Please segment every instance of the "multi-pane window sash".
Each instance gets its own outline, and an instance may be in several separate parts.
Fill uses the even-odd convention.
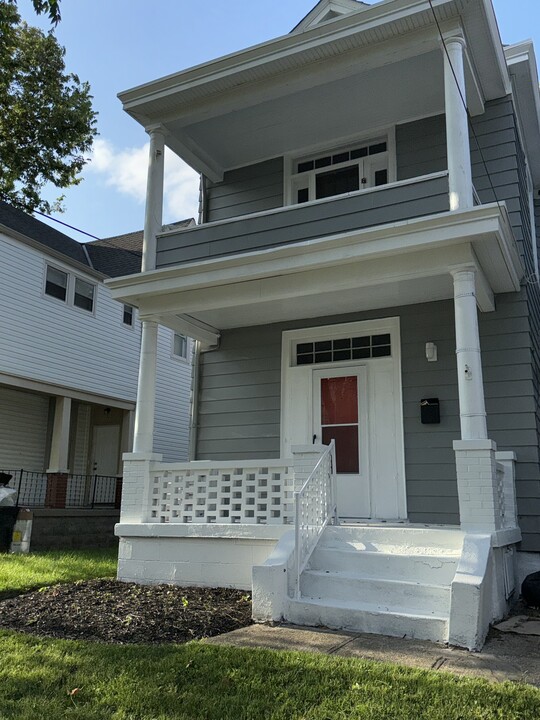
[[[377,335],[310,342],[299,343],[296,347],[296,365],[302,365],[335,362],[383,357],[391,356],[391,338],[390,334]]]

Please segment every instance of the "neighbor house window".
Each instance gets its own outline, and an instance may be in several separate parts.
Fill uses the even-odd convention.
[[[133,326],[133,310],[134,310],[132,306],[125,304],[123,306],[123,323],[129,326]]]
[[[173,343],[173,355],[178,358],[187,359],[187,338],[183,335],[178,334],[174,334]]]
[[[380,186],[388,183],[388,143],[386,139],[378,139],[352,147],[296,160],[293,164],[291,183],[291,203],[296,204]]]
[[[46,276],[45,293],[50,296],[56,298],[65,302],[67,296],[68,274],[50,266],[47,266]]]
[[[75,278],[75,286],[73,302],[74,305],[89,312],[93,312],[95,286],[79,278]]]

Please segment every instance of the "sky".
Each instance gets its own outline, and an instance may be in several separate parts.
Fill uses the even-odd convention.
[[[185,0],[61,0],[62,19],[55,32],[60,44],[66,48],[66,68],[91,84],[94,108],[98,113],[98,133],[90,160],[83,172],[83,183],[64,192],[51,187],[46,193],[47,200],[65,194],[65,212],[54,217],[100,238],[109,237],[141,229],[143,225],[148,149],[146,133],[140,125],[123,111],[117,93],[143,83],[287,33],[311,10],[317,0],[206,0],[202,3]],[[172,153],[166,153],[165,169],[164,222],[172,222],[188,217],[196,217],[198,197],[198,176]],[[533,40],[540,58],[540,0],[493,0],[503,43],[510,44],[529,38]],[[47,19],[35,15],[30,0],[19,0],[21,16],[30,24],[49,30]],[[80,241],[89,239],[82,235],[51,222],[53,226]]]

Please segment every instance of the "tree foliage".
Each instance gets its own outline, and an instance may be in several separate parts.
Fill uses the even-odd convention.
[[[12,0],[0,0],[0,198],[27,211],[40,210],[47,213],[54,209],[58,210],[61,199],[52,205],[41,198],[43,188],[48,182],[61,189],[78,184],[81,180],[79,174],[84,166],[96,132],[96,115],[92,109],[90,90],[88,83],[80,81],[77,76],[66,72],[64,57],[65,52],[51,32],[47,34],[21,21],[16,5]],[[59,17],[56,0],[33,0],[37,10],[47,12],[53,21]]]
[[[59,4],[59,0],[32,0],[33,5],[36,13],[41,14],[46,13],[49,17],[52,23],[55,25],[60,21],[61,17]]]

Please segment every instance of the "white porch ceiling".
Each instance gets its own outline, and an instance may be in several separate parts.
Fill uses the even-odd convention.
[[[447,273],[427,278],[417,278],[382,284],[345,290],[320,291],[312,295],[288,299],[240,306],[232,308],[221,308],[197,313],[197,319],[222,330],[237,327],[243,327],[308,318],[351,313],[436,301],[453,298],[453,285],[451,276]]]
[[[184,71],[154,81],[120,94],[125,110],[148,129],[157,126],[165,131],[167,145],[194,168],[218,181],[226,170],[292,151],[302,151],[315,143],[334,142],[381,127],[444,111],[441,40],[429,4],[415,0],[386,0],[299,33],[294,33]],[[483,101],[503,96],[510,90],[505,61],[490,0],[432,0],[443,33],[454,34],[462,30],[469,41],[470,60],[466,67],[468,100],[472,114],[481,112]]]
[[[223,168],[233,168],[317,145],[331,145],[336,143],[336,138],[345,138],[373,131],[395,123],[444,112],[444,92],[443,61],[441,51],[431,51],[426,54],[406,59],[394,64],[322,84],[200,122],[184,126],[181,121],[170,123],[169,128],[173,135],[184,133]]]

